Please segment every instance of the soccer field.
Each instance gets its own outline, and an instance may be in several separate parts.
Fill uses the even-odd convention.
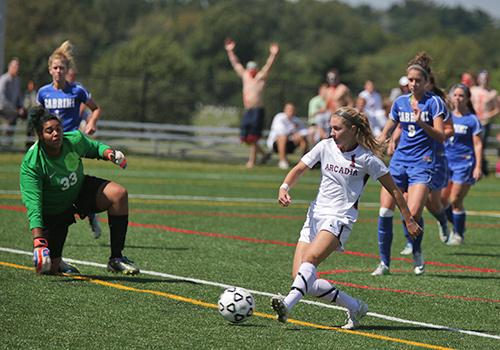
[[[80,268],[81,276],[36,276],[32,268],[32,240],[19,192],[19,166],[23,155],[2,153],[0,160],[0,349],[119,349],[123,348],[144,349],[212,348],[217,349],[406,349],[414,348],[437,349],[500,349],[500,243],[496,240],[500,225],[500,180],[490,177],[473,187],[466,200],[468,227],[465,244],[458,247],[447,247],[439,241],[436,224],[426,212],[426,229],[423,246],[427,266],[425,274],[417,277],[413,273],[411,260],[398,254],[405,244],[399,220],[395,220],[392,272],[389,276],[373,277],[369,274],[377,265],[377,224],[379,185],[370,181],[361,201],[359,221],[355,224],[344,254],[334,254],[318,267],[322,277],[330,280],[340,289],[369,303],[370,312],[357,331],[342,330],[346,312],[309,297],[296,306],[287,324],[276,322],[268,300],[272,294],[288,292],[291,282],[290,271],[294,249],[309,201],[315,197],[320,175],[318,170],[309,171],[291,192],[294,202],[290,208],[280,208],[275,197],[286,172],[267,165],[247,171],[244,166],[213,163],[186,162],[130,157],[125,172],[108,162],[85,161],[86,173],[116,181],[128,188],[130,201],[130,224],[124,253],[138,264],[143,273],[134,277],[110,274],[105,268],[109,254],[109,233],[106,214],[99,214],[104,235],[98,240],[92,238],[87,221],[79,221],[70,228],[63,255]],[[217,299],[226,286],[238,286],[251,290],[256,302],[256,314],[245,323],[236,326],[227,322],[217,312]]]

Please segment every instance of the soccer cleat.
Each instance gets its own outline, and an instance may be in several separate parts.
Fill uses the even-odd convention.
[[[382,262],[380,262],[380,263],[377,267],[371,274],[373,276],[377,276],[388,275],[390,274],[390,270],[388,266],[387,266]]]
[[[93,233],[94,238],[97,239],[101,236],[101,232],[102,232],[98,219],[97,214],[93,213],[90,213],[88,216],[89,223],[91,228],[91,230]]]
[[[74,266],[68,263],[66,263],[62,258],[59,263],[59,267],[58,271],[59,273],[72,274],[80,274],[80,271]]]
[[[126,257],[124,256],[120,258],[110,258],[110,259],[107,265],[107,270],[114,273],[120,273],[128,275],[134,275],[139,273],[140,271],[133,261],[130,260]]]
[[[414,271],[415,275],[422,275],[425,271],[425,263],[423,258],[423,254],[420,252],[418,252],[413,254],[414,266]]]
[[[278,164],[278,167],[281,169],[285,170],[289,168],[289,164],[288,161],[284,160],[280,160]]]
[[[464,240],[464,238],[458,234],[454,232],[453,232],[449,239],[447,243],[447,245],[454,246],[458,246],[463,244]]]
[[[400,255],[408,255],[412,254],[413,248],[412,244],[409,242],[408,241],[403,249],[400,253]]]
[[[349,310],[347,311],[347,315],[346,324],[340,328],[345,329],[352,330],[358,328],[360,320],[368,313],[368,305],[364,302],[360,300],[358,300],[358,308],[355,310]]]
[[[441,241],[442,242],[446,244],[450,237],[450,233],[447,226],[445,231],[439,222],[437,222],[438,226],[439,237]]]
[[[288,310],[284,302],[284,297],[280,295],[278,295],[271,298],[271,305],[273,309],[277,314],[278,315],[277,319],[279,322],[286,323],[288,318]]]

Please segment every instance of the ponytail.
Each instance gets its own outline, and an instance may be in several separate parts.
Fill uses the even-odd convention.
[[[44,107],[39,105],[29,110],[28,115],[28,125],[30,129],[35,130],[38,136],[43,131],[43,126],[47,121],[52,119],[56,120],[60,123],[60,119],[54,115],[50,114]]]
[[[358,144],[368,149],[377,156],[381,156],[383,152],[383,148],[377,141],[372,133],[368,118],[364,113],[360,112],[356,109],[351,107],[341,107],[333,114],[342,117],[346,121],[348,126],[352,126],[353,124],[357,128],[355,137]]]
[[[73,46],[69,40],[66,41],[64,41],[58,48],[57,47],[51,55],[48,60],[48,64],[49,68],[51,67],[52,63],[55,59],[60,59],[62,63],[67,67],[65,68],[73,68],[75,67],[75,63],[72,50],[73,50]]]

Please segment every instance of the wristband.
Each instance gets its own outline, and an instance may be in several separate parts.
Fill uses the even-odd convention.
[[[290,188],[288,184],[287,183],[283,183],[280,187],[280,189],[285,189],[283,190],[289,191],[289,187]]]

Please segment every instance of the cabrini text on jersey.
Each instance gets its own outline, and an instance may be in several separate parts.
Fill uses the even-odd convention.
[[[48,99],[44,99],[45,108],[49,109],[62,108],[71,108],[75,107],[75,99],[73,98],[46,98]]]

